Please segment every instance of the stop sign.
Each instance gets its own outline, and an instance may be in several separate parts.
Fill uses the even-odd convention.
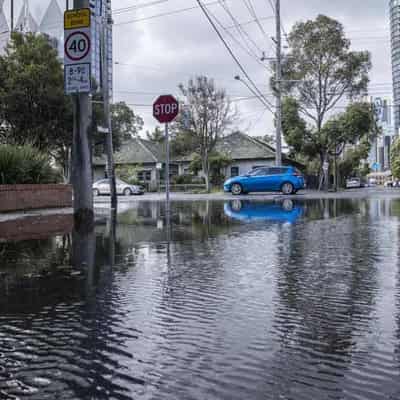
[[[179,104],[177,100],[171,95],[162,95],[154,102],[153,107],[153,116],[161,123],[167,123],[171,122],[175,119],[179,112]]]

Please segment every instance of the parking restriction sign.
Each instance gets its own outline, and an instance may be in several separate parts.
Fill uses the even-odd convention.
[[[66,94],[81,93],[88,93],[91,89],[91,46],[90,10],[86,8],[82,9],[66,11],[64,15],[64,27],[65,31],[64,36],[64,64],[65,90]]]

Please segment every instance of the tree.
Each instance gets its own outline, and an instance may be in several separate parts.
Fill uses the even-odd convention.
[[[394,143],[391,150],[391,170],[394,178],[399,179],[400,179],[400,140],[398,137]]]
[[[283,64],[283,89],[286,94],[293,98],[286,106],[296,109],[298,117],[302,117],[297,132],[292,131],[292,135],[300,135],[301,130],[306,136],[311,152],[315,152],[319,155],[321,167],[323,163],[329,161],[329,155],[325,146],[320,146],[320,139],[326,119],[335,111],[339,102],[345,98],[355,100],[366,94],[369,80],[368,74],[371,67],[370,54],[366,51],[359,52],[350,50],[350,42],[345,36],[342,24],[335,20],[320,14],[316,19],[297,23],[290,34],[288,40],[291,50]]]
[[[292,98],[286,98],[283,107],[283,130],[286,141],[290,149],[291,155],[296,155],[298,160],[303,154],[308,160],[312,160],[319,156],[324,155],[324,159],[338,158],[343,152],[346,145],[353,145],[355,151],[352,158],[352,163],[360,163],[361,159],[366,158],[372,142],[379,132],[373,108],[371,104],[362,102],[350,104],[345,111],[330,118],[323,126],[318,134],[313,130],[307,127],[305,120],[300,116],[298,102]]]
[[[152,132],[148,131],[146,133],[147,140],[157,144],[160,144],[164,142],[165,136],[164,132],[161,128],[157,126]]]
[[[220,185],[224,181],[225,177],[222,171],[232,163],[232,159],[227,155],[215,151],[209,155],[210,174],[210,178],[211,182],[215,185]],[[193,159],[189,166],[190,171],[195,174],[198,174],[202,169],[202,161],[200,155],[196,154]]]
[[[20,145],[29,144],[52,155],[65,169],[72,138],[72,106],[70,98],[64,95],[64,79],[62,67],[57,56],[57,52],[50,44],[48,40],[44,35],[22,34],[14,32],[6,50],[6,54],[0,58],[0,116],[1,120],[0,137],[3,142]]]
[[[137,136],[142,129],[144,124],[143,119],[134,112],[125,102],[121,101],[110,105],[110,107],[113,141],[113,147],[114,151],[118,151],[121,147],[124,141],[128,140],[133,137]],[[99,125],[106,125],[104,118],[103,105],[96,103],[93,109],[93,119],[92,124],[93,134],[93,138],[95,145],[95,151],[96,155],[104,153],[105,138],[103,133],[99,133],[97,127]],[[98,92],[95,96],[96,99],[102,99],[102,94]]]
[[[189,80],[187,85],[178,85],[182,95],[182,100],[187,111],[186,115],[178,118],[172,129],[175,135],[187,133],[192,139],[197,151],[201,158],[202,168],[206,181],[207,191],[210,191],[210,162],[209,158],[214,149],[218,139],[224,136],[230,126],[233,122],[235,117],[235,113],[225,90],[217,88],[213,79],[203,76],[199,76]]]

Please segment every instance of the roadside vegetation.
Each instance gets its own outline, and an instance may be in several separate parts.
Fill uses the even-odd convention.
[[[8,145],[0,145],[0,184],[43,184],[60,183],[62,180],[62,173],[51,165],[50,157],[36,148],[26,145],[22,146]]]

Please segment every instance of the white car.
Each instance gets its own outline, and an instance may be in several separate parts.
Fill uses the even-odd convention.
[[[117,194],[126,196],[135,195],[142,195],[144,192],[142,187],[137,185],[131,185],[120,180],[116,178],[116,186]],[[110,185],[108,179],[103,179],[98,181],[93,184],[93,196],[105,195],[110,194]]]
[[[361,188],[361,180],[358,178],[351,178],[346,180],[346,187],[347,189],[356,188]]]

